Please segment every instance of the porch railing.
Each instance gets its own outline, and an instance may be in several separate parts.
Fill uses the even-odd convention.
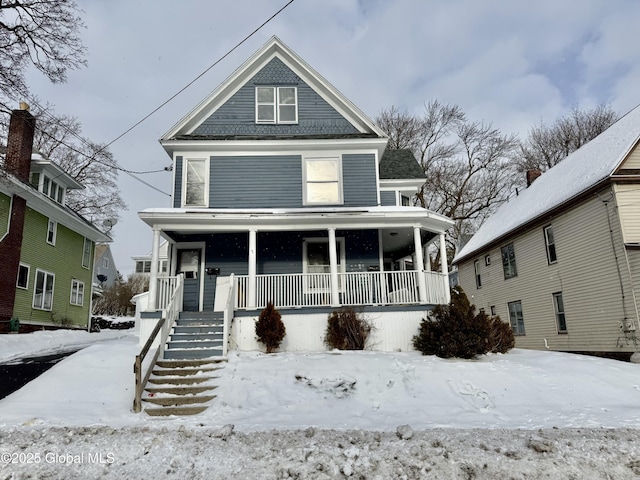
[[[139,354],[136,356],[134,365],[135,387],[135,394],[133,408],[135,413],[141,412],[141,399],[144,388],[158,359],[164,353],[166,341],[173,326],[182,308],[183,288],[183,276],[179,275],[176,277],[167,277],[159,278],[158,281],[163,280],[170,280],[174,288],[169,298],[167,303],[163,309],[163,313]],[[159,345],[150,363],[144,365],[144,361],[158,335],[160,335]],[[146,372],[143,372],[143,366],[146,367]]]
[[[156,280],[157,291],[156,296],[156,303],[155,310],[166,310],[178,286],[178,282],[181,281],[182,275],[177,276],[158,276]]]
[[[338,274],[338,286],[340,305],[375,305],[420,304],[418,275],[425,275],[427,304],[448,303],[448,278],[445,274],[434,272],[401,271],[391,272],[351,272]],[[296,308],[312,306],[331,306],[331,275],[327,273],[300,274],[269,274],[256,276],[255,305],[250,305],[249,292],[249,276],[243,275],[236,276],[236,308],[264,308],[269,300],[279,307],[287,307]]]

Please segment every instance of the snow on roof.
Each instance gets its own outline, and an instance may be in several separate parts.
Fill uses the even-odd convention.
[[[546,213],[589,189],[612,174],[640,138],[640,105],[636,107],[601,134],[571,154],[558,164],[536,179],[532,185],[498,209],[493,215],[489,217],[476,233],[454,258],[455,263],[469,256],[501,237]]]

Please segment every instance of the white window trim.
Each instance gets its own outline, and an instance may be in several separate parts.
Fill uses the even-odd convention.
[[[526,336],[526,331],[524,321],[523,309],[521,300],[516,300],[518,301],[508,302],[508,308],[510,324],[514,332],[514,336]],[[522,330],[521,332],[518,323],[517,311],[516,310],[515,325],[514,324],[514,318],[512,315],[511,305],[519,304],[520,308],[520,313],[522,320]]]
[[[83,306],[84,300],[84,288],[85,284],[81,281],[76,279],[72,279],[71,285],[70,300],[71,305],[79,306]],[[81,298],[82,302],[78,303],[78,298],[81,289]],[[75,293],[75,302],[74,299],[74,286],[76,290]]]
[[[84,238],[83,248],[82,255],[82,267],[86,269],[89,269],[91,265],[92,252],[91,251],[91,240],[90,240],[85,237]],[[86,258],[86,265],[85,262],[85,253],[87,250],[87,244],[89,244],[88,258]]]
[[[191,158],[183,157],[182,174],[182,193],[181,204],[183,208],[208,208],[209,202],[210,165],[210,161],[209,157],[193,157]],[[188,163],[191,161],[204,161],[204,169],[205,173],[204,178],[204,197],[202,205],[190,205],[186,204],[187,196],[187,181]]]
[[[555,235],[553,232],[553,225],[548,225],[543,228],[543,230],[545,241],[545,246],[547,257],[548,264],[551,265],[557,263],[557,251],[555,245]],[[554,236],[554,240],[553,243],[550,243],[548,233],[550,230]],[[553,261],[551,258],[551,254],[550,247],[553,246],[555,259]]]
[[[57,233],[57,224],[54,220],[48,219],[47,227],[46,242],[51,245],[54,246],[56,245]],[[53,232],[53,237],[51,241],[49,240],[50,232]],[[50,227],[53,225],[53,228]]]
[[[256,124],[298,124],[299,113],[298,108],[298,94],[297,96],[298,88],[294,85],[272,86],[264,85],[264,86],[255,86],[255,120]],[[295,110],[295,119],[291,121],[284,121],[280,119],[280,106],[289,104],[281,104],[280,99],[280,90],[285,88],[294,90],[295,104],[294,102]],[[259,104],[258,99],[258,89],[262,89],[271,88],[274,92],[273,115],[273,120],[259,120],[259,105],[273,105],[270,103],[265,103]]]
[[[556,323],[557,332],[560,334],[564,334],[568,333],[568,329],[566,319],[566,311],[564,308],[564,303],[563,292],[559,291],[561,292],[556,292],[552,293],[552,298]],[[565,326],[564,330],[561,330],[560,327],[559,317],[561,314],[564,318],[564,322]],[[562,299],[563,306],[563,310],[560,312],[557,299],[558,298]]]
[[[30,266],[21,262],[20,261],[19,266],[20,267],[25,267],[27,270],[27,281],[26,286],[20,286],[18,282],[19,280],[19,275],[18,273],[18,277],[16,281],[16,287],[22,289],[28,290],[29,286],[30,270]]]
[[[303,266],[303,274],[309,274],[308,267],[309,267],[308,260],[307,245],[310,243],[329,243],[329,237],[305,237],[303,240],[302,256]],[[338,255],[338,273],[346,273],[346,256],[345,237],[336,237],[336,247]],[[322,292],[326,293],[330,293],[330,285],[328,289],[310,287],[305,277],[303,289],[304,293],[318,293]],[[339,284],[340,291],[342,291],[342,286]],[[327,272],[327,276],[331,273]]]
[[[55,275],[54,273],[39,269],[36,269],[36,274],[34,279],[34,283],[32,305],[33,309],[47,311],[51,311],[53,307],[55,290]],[[39,273],[42,273],[44,276],[44,281],[43,288],[46,288],[46,280],[49,275],[53,278],[51,294],[51,305],[49,308],[45,308],[44,305],[45,294],[46,290],[43,290],[42,302],[40,306],[36,306],[36,294],[37,278]]]
[[[342,155],[338,154],[327,154],[325,155],[303,155],[302,160],[302,170],[303,204],[304,206],[325,205],[344,205],[343,180]],[[307,162],[315,160],[335,160],[337,164],[338,177],[337,181],[338,185],[338,200],[335,202],[310,202],[307,198],[307,186],[309,182],[307,180]],[[334,183],[332,182],[312,182],[315,183]]]

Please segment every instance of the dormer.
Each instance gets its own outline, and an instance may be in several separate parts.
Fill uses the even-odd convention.
[[[425,173],[412,152],[408,149],[389,149],[388,147],[385,151],[380,162],[380,190],[381,204],[384,206],[412,206],[416,205],[416,195],[424,184],[426,179]]]
[[[30,183],[36,189],[56,202],[64,206],[67,192],[68,190],[85,188],[84,186],[75,180],[57,165],[55,163],[38,153],[33,153],[31,161]]]

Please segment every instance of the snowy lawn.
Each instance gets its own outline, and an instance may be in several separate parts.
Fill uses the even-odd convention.
[[[208,410],[194,417],[158,419],[131,412],[134,384],[132,364],[139,347],[133,333],[119,332],[120,339],[97,343],[67,358],[17,392],[0,401],[0,454],[27,452],[46,454],[79,455],[75,462],[57,461],[28,464],[0,462],[0,478],[26,478],[50,475],[54,478],[143,477],[152,473],[175,474],[177,478],[482,478],[637,478],[640,474],[640,365],[577,355],[516,349],[506,355],[488,355],[472,361],[422,356],[418,353],[344,352],[263,354],[252,352],[232,353],[215,382],[219,386]],[[26,342],[29,335],[3,335],[1,341]]]

